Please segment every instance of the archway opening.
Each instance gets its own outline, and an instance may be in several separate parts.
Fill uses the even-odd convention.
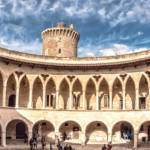
[[[38,141],[40,141],[42,137],[46,137],[45,138],[47,142],[50,141],[54,140],[55,136],[55,129],[52,123],[49,122],[45,120],[40,120],[42,121],[39,121],[36,123],[35,124],[33,127],[33,137],[36,137]]]
[[[116,123],[113,128],[112,133],[112,142],[115,144],[128,144],[132,146],[134,135],[134,131],[132,126],[129,122],[123,121]]]
[[[20,87],[19,98],[19,107],[27,107],[29,98],[29,82],[26,76],[24,76],[20,83]]]
[[[39,77],[38,76],[34,82],[33,89],[33,108],[41,109],[42,108],[43,100],[42,101],[43,97],[42,99],[43,93],[43,88],[42,83]]]
[[[107,143],[108,133],[106,125],[102,122],[98,121],[96,121],[91,123],[87,126],[86,131],[86,142],[89,144],[103,144]]]
[[[73,121],[68,121],[64,122],[60,127],[59,130],[61,134],[61,136],[60,136],[63,141],[78,141],[80,138],[81,127],[80,126],[77,122]]]
[[[70,106],[68,106],[69,92],[69,85],[67,81],[65,80],[67,79],[63,79],[63,80],[60,85],[59,96],[59,108],[62,109],[66,109]]]
[[[139,100],[139,108],[141,109],[145,109],[149,107],[150,103],[148,101],[148,92],[149,94],[148,89],[148,83],[145,77],[142,75],[142,76],[139,83],[139,97],[140,95]]]
[[[79,80],[78,79],[74,82],[73,87],[73,94],[72,92],[73,96],[73,108],[76,109],[80,109],[82,106],[81,107],[82,103],[81,105],[82,95],[82,86]]]
[[[23,121],[19,120],[11,120],[13,121],[9,122],[6,128],[6,143],[9,144],[13,144],[15,145],[17,143],[21,144],[28,143],[28,130],[27,126]]]
[[[94,83],[92,79],[90,79],[87,84],[86,89],[86,94],[87,108],[89,110],[95,110],[96,108],[96,88]]]
[[[122,85],[119,79],[117,79],[119,78],[115,79],[113,86],[113,109],[115,110],[119,110],[123,109],[123,104],[122,89]]]
[[[133,79],[130,77],[129,77],[126,84],[126,97],[125,102],[126,106],[125,104],[127,110],[131,110],[135,109],[135,100],[136,96],[135,91],[135,85]]]
[[[6,94],[7,92],[6,101],[6,106],[11,107],[15,107],[16,99],[16,95],[15,97],[16,93],[16,83],[14,75],[12,74],[9,78],[7,82],[7,90]]]
[[[54,79],[50,79],[47,84],[46,87],[46,107],[49,108],[53,109],[56,108],[56,86],[53,80]]]
[[[105,110],[109,108],[109,87],[107,81],[104,79],[103,79],[100,84],[99,91],[99,110]]]
[[[140,126],[138,134],[138,145],[140,145],[144,146],[146,144],[150,144],[150,121],[147,121],[145,122]]]

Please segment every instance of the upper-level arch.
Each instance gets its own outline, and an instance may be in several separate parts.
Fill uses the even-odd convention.
[[[96,88],[94,82],[92,78],[90,78],[87,83],[86,88],[86,97],[87,105],[87,109],[92,110],[94,110],[96,107]]]

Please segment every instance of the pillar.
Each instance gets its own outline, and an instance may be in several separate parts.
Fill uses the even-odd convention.
[[[85,132],[81,131],[80,133],[80,137],[81,145],[85,145],[86,143],[86,136]]]
[[[29,142],[33,135],[33,134],[32,130],[28,132],[28,142]]]
[[[29,88],[29,97],[28,108],[32,108],[33,107],[32,104],[33,91],[33,84],[30,83]]]
[[[108,132],[108,142],[112,142],[112,132]]]
[[[44,83],[43,88],[43,104],[42,108],[45,109],[46,97],[46,85]]]
[[[136,110],[139,110],[139,88],[136,88],[136,94],[135,107]]]
[[[109,109],[112,110],[112,89],[109,89]]]
[[[3,99],[2,106],[5,107],[6,107],[6,98],[7,86],[7,81],[4,81],[3,84]]]
[[[97,88],[96,93],[96,110],[99,110],[99,90]]]
[[[138,146],[138,132],[135,132],[134,135],[134,143],[133,147],[135,150]]]
[[[4,148],[6,145],[6,132],[2,132],[1,143],[1,144]]]
[[[82,92],[83,94],[83,110],[87,110],[87,105],[85,95],[85,90],[84,88]]]
[[[59,91],[60,90],[56,89],[56,109],[59,109]]]
[[[19,104],[19,96],[20,86],[20,82],[18,80],[16,88],[16,102],[15,107],[18,108]]]
[[[123,94],[123,110],[127,109],[126,108],[126,107],[125,94],[126,93],[125,89],[125,85],[123,88],[123,92],[122,90]]]
[[[72,110],[73,103],[72,102],[72,85],[70,85],[69,90],[69,110]]]

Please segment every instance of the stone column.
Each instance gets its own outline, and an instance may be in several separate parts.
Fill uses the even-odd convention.
[[[28,132],[28,143],[32,137],[33,133],[32,130]]]
[[[32,108],[33,107],[33,103],[32,99],[33,95],[33,84],[31,84],[33,83],[29,84],[29,97],[28,108]]]
[[[59,91],[60,90],[56,89],[56,109],[59,109]]]
[[[15,107],[18,108],[19,104],[19,96],[20,86],[20,82],[18,81],[16,88],[16,102]]]
[[[87,110],[87,105],[85,95],[85,90],[84,88],[82,92],[83,94],[83,110]]]
[[[109,109],[112,110],[112,89],[109,89]]]
[[[112,132],[108,132],[108,142],[112,142]]]
[[[5,107],[6,107],[6,98],[7,86],[7,81],[4,81],[3,84],[3,99],[2,106]]]
[[[86,137],[85,132],[81,131],[80,134],[81,145],[85,145],[86,143]]]
[[[123,94],[123,110],[127,109],[126,108],[126,104],[125,95],[126,91],[125,90],[125,86],[123,86],[123,92],[122,90]]]
[[[1,144],[4,148],[6,145],[6,132],[2,132],[1,135],[2,136],[1,139]]]
[[[136,88],[136,94],[135,107],[136,110],[139,110],[139,88]]]
[[[73,106],[72,99],[72,85],[70,85],[69,90],[69,110],[72,110],[72,104]]]
[[[96,110],[99,110],[99,90],[97,88],[96,93]]]
[[[44,83],[43,88],[43,104],[42,108],[45,109],[46,97],[46,85]]]
[[[134,143],[133,147],[135,150],[138,146],[138,132],[135,132],[134,135]]]

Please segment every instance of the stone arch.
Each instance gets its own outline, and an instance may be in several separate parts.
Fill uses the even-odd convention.
[[[104,110],[109,108],[109,86],[107,81],[104,77],[100,83],[99,88],[99,108],[100,110]]]
[[[148,121],[144,121],[140,126],[138,129],[138,143],[141,144],[145,144],[146,142],[150,142],[150,120],[146,120]]]
[[[118,110],[123,109],[123,104],[122,89],[123,89],[122,86],[120,79],[117,77],[114,81],[112,91],[113,106],[113,109]]]
[[[75,140],[79,140],[80,138],[80,133],[82,130],[82,129],[79,123],[75,121],[71,120],[68,120],[62,123],[61,124],[59,127],[59,131],[61,135],[61,137],[63,141],[67,140],[71,141],[77,139]]]
[[[73,108],[78,109],[82,107],[80,106],[84,103],[81,102],[83,98],[82,97],[82,85],[79,79],[78,78],[74,81],[72,89],[73,93],[72,92],[73,96]]]
[[[21,79],[20,84],[19,100],[19,107],[27,107],[29,98],[29,81],[26,75],[23,75],[25,76]]]
[[[24,143],[25,135],[26,137],[27,138],[28,136],[28,131],[29,133],[28,125],[22,120],[18,119],[14,119],[14,120],[9,121],[6,126],[6,143],[9,144],[16,144],[16,142],[14,142],[19,140],[19,144],[20,142],[23,143]],[[25,140],[27,140],[26,143],[28,140],[28,139]]]
[[[139,108],[141,109],[145,109],[150,107],[150,102],[148,101],[149,97],[148,98],[149,93],[148,84],[147,77],[146,79],[145,75],[142,74],[142,75],[139,81]]]
[[[11,74],[8,79],[7,82],[6,98],[6,106],[9,106],[10,102],[11,103],[15,104],[12,106],[15,107],[16,101],[16,83],[17,85],[16,80],[14,74]]]
[[[38,140],[42,140],[41,139],[43,136],[47,138],[46,139],[47,141],[52,140],[54,140],[55,136],[55,128],[53,124],[49,121],[45,120],[40,120],[36,122],[35,122],[32,129],[33,135],[34,136],[38,138]]]
[[[129,76],[126,83],[125,89],[126,93],[125,98],[125,105],[127,110],[130,110],[135,109],[135,100],[136,96],[135,91],[135,85],[134,80],[130,77],[132,76]]]
[[[93,79],[90,78],[87,83],[86,86],[86,94],[87,108],[89,110],[95,110],[96,108],[96,87],[94,83]]]
[[[126,121],[120,121],[116,123],[115,123],[112,128],[112,142],[115,144],[124,144],[129,143],[133,140],[134,136],[134,128],[132,124],[130,122]]]
[[[61,81],[59,88],[59,108],[63,109],[67,109],[68,108],[69,94],[69,84],[65,78]]]
[[[38,77],[36,77],[35,81],[34,79],[33,88],[33,108],[41,109],[42,107],[43,99],[42,101],[43,97],[43,87],[41,79]]]
[[[56,85],[53,79],[54,78],[50,78],[47,83],[46,86],[46,107],[53,108],[53,109],[56,108]]]
[[[91,144],[96,144],[100,143],[102,144],[107,143],[108,139],[108,129],[106,125],[104,125],[106,124],[100,121],[92,121],[94,122],[90,122],[86,127],[86,132],[85,130],[86,136],[86,143]]]

